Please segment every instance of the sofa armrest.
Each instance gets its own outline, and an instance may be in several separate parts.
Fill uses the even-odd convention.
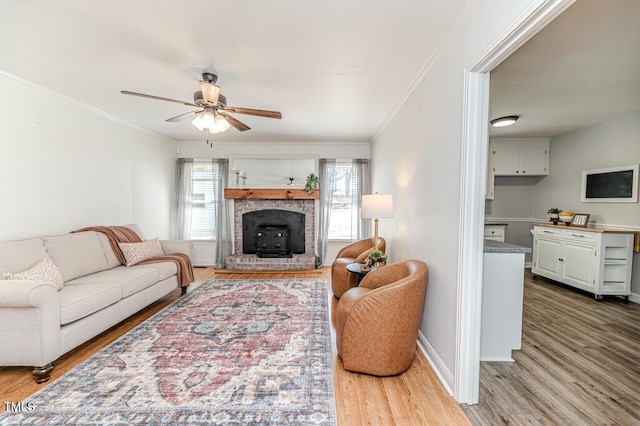
[[[161,246],[165,254],[180,253],[187,254],[190,258],[193,245],[192,241],[188,240],[160,240]]]
[[[43,367],[60,357],[60,297],[58,291],[50,284],[40,281],[0,280],[0,322],[3,326],[3,333],[0,333],[0,366],[26,366]]]
[[[42,281],[22,280],[0,280],[0,308],[10,307],[15,308],[41,307],[51,300],[56,300],[59,307],[59,298],[57,290],[51,284]]]

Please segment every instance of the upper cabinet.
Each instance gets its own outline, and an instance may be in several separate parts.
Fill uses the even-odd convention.
[[[490,141],[489,175],[500,176],[536,176],[549,174],[549,139],[545,138],[528,138],[526,139],[494,139]]]

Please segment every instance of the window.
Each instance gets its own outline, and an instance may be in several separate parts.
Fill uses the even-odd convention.
[[[191,172],[192,188],[191,231],[188,239],[215,239],[215,204],[214,183],[215,173],[213,165],[211,162],[204,163],[194,162]]]
[[[331,183],[329,203],[331,207],[329,216],[328,239],[353,241],[363,237],[363,223],[360,217],[360,205],[363,188],[368,180],[368,162],[360,160],[345,162],[337,161],[328,165],[327,172],[327,178]]]
[[[179,162],[179,198],[181,203],[178,214],[181,219],[178,226],[183,239],[208,240],[216,239],[216,235],[218,211],[222,197],[222,182],[224,170],[217,161],[202,161],[185,159]]]

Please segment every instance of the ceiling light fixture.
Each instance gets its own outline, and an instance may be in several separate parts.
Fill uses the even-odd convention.
[[[199,114],[193,119],[192,124],[201,131],[207,129],[211,134],[215,134],[223,132],[229,129],[230,125],[224,117],[212,110],[206,110]]]
[[[505,127],[510,126],[516,123],[516,122],[519,118],[519,116],[513,115],[511,116],[506,116],[497,118],[490,121],[491,125],[494,127]]]

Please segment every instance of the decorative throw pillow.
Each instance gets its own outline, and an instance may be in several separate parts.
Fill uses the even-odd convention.
[[[119,246],[126,260],[126,266],[132,266],[142,261],[155,257],[164,255],[159,239],[154,239],[138,243],[119,243]]]
[[[50,283],[58,290],[63,289],[63,278],[61,272],[51,259],[45,258],[32,267],[28,270],[20,273],[5,273],[3,278],[7,280],[27,280],[42,281]]]

